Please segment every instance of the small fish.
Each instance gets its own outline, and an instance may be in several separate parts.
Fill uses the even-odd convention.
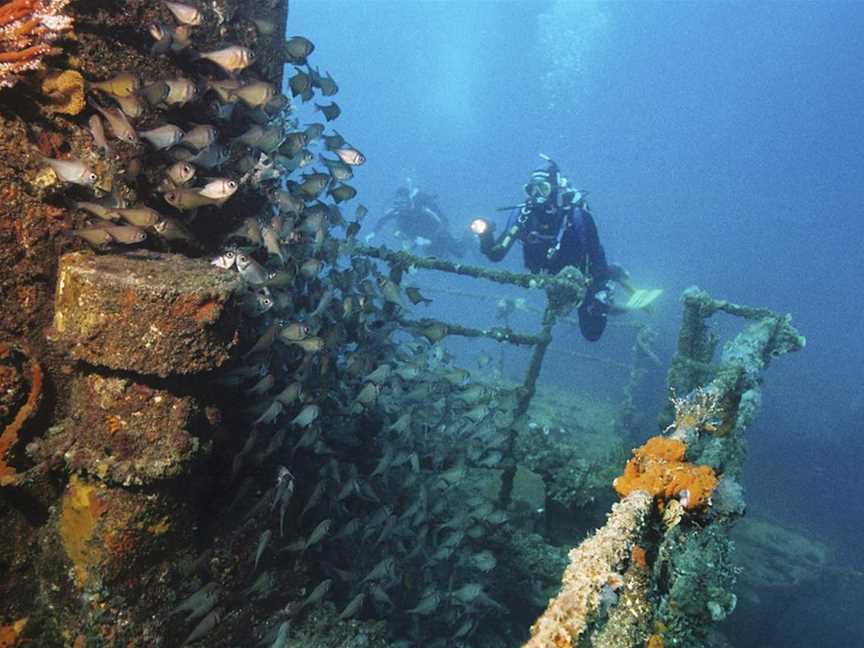
[[[236,261],[237,253],[233,250],[228,250],[211,261],[211,264],[223,269],[229,269],[233,267]]]
[[[320,409],[317,404],[308,404],[303,408],[291,422],[293,424],[302,427],[308,427],[319,417]]]
[[[482,572],[487,573],[491,572],[496,567],[497,562],[491,551],[485,550],[479,553],[474,555],[469,558],[469,563]]]
[[[315,108],[320,111],[328,122],[337,119],[341,113],[341,108],[334,102],[326,105],[315,104]]]
[[[323,96],[332,96],[338,93],[338,86],[337,84],[329,72],[324,76],[321,75],[317,68],[312,71],[313,84],[320,89]]]
[[[165,201],[180,211],[184,211],[196,209],[202,206],[220,204],[219,200],[203,196],[195,189],[181,187],[165,193],[163,196]]]
[[[99,202],[75,202],[74,205],[76,208],[84,210],[99,218],[106,220],[117,220],[118,217],[115,210],[117,206],[108,206]]]
[[[42,162],[50,167],[54,172],[60,181],[85,186],[92,186],[99,180],[98,176],[88,167],[81,161],[77,159],[65,160],[61,160],[40,156]]]
[[[238,190],[238,183],[233,180],[225,178],[219,178],[210,181],[204,187],[199,190],[199,194],[202,196],[224,202]]]
[[[143,205],[139,205],[134,207],[113,210],[113,213],[117,214],[124,220],[131,225],[142,228],[152,227],[162,219],[162,216],[155,210]]]
[[[385,558],[375,565],[369,573],[364,578],[361,582],[361,584],[371,581],[392,580],[396,577],[396,565],[395,560],[392,556]]]
[[[316,353],[320,351],[324,348],[325,344],[324,340],[319,337],[311,337],[300,341],[293,342],[293,344],[299,347],[308,353]]]
[[[274,641],[270,646],[270,648],[287,648],[289,639],[290,621],[283,621],[278,627]]]
[[[284,410],[283,404],[278,400],[274,400],[271,404],[254,422],[256,424],[271,424],[281,415]]]
[[[405,293],[408,297],[412,304],[416,305],[420,303],[431,304],[432,300],[427,298],[422,295],[417,287],[411,286],[405,289]]]
[[[170,166],[165,173],[175,186],[180,187],[186,185],[194,178],[196,171],[195,167],[188,162],[182,161],[178,161]]]
[[[110,147],[107,142],[102,122],[98,114],[92,114],[88,121],[88,128],[93,138],[95,145],[102,150],[104,156],[108,156],[111,151]]]
[[[301,96],[301,98],[310,90],[312,85],[311,78],[308,74],[296,68],[296,74],[289,79],[289,86],[293,97]]]
[[[202,638],[211,632],[221,620],[224,610],[221,608],[217,608],[204,617],[188,636],[185,640],[182,645],[185,646],[195,642]]]
[[[207,109],[208,115],[217,120],[222,121],[227,121],[231,120],[234,110],[235,104],[221,101],[219,99],[215,99],[208,104]]]
[[[88,104],[101,113],[108,123],[111,130],[116,138],[128,143],[136,144],[139,140],[134,128],[128,120],[124,113],[118,109],[103,107],[88,97]]]
[[[312,123],[305,128],[304,133],[306,137],[307,141],[311,142],[318,139],[323,133],[325,129],[325,125],[321,123]]]
[[[436,591],[422,598],[415,607],[405,611],[409,614],[428,615],[435,611],[441,603],[443,599],[440,593]]]
[[[302,390],[302,383],[296,381],[291,383],[290,383],[278,394],[274,398],[284,405],[288,406],[300,399],[303,393]]]
[[[302,65],[306,63],[306,58],[314,51],[315,47],[313,43],[307,39],[301,36],[296,36],[289,39],[283,46],[283,51],[288,62]]]
[[[253,571],[257,570],[260,559],[269,543],[272,536],[272,533],[270,529],[266,529],[260,536],[256,550]]]
[[[303,276],[309,279],[313,279],[317,277],[322,269],[324,264],[321,260],[312,258],[314,259],[309,259],[302,264],[300,270]]]
[[[346,184],[341,184],[332,188],[327,192],[334,200],[337,204],[355,197],[357,193],[356,189]]]
[[[169,9],[179,23],[191,26],[197,26],[201,24],[203,19],[202,13],[198,8],[185,4],[174,2],[170,2],[163,0],[163,4]]]
[[[275,229],[269,226],[263,226],[261,229],[261,235],[268,254],[278,256],[281,262],[284,264],[285,260],[284,254],[282,250],[278,235]]]
[[[268,103],[276,94],[276,89],[272,84],[261,81],[257,81],[248,83],[231,92],[231,97],[242,101],[251,108],[258,108]]]
[[[144,241],[147,237],[146,231],[132,225],[103,225],[102,227],[111,237],[116,242],[129,245],[137,244]]]
[[[305,547],[307,549],[321,541],[329,532],[329,531],[332,526],[332,519],[325,519],[316,526],[314,530],[310,534],[306,542]]]
[[[300,322],[294,322],[284,326],[281,330],[279,334],[282,339],[287,342],[295,342],[300,341],[306,338],[310,332],[310,328],[307,324]]]
[[[173,146],[180,142],[184,135],[183,130],[172,124],[166,124],[146,131],[142,131],[138,134],[145,139],[158,150],[162,150]]]
[[[73,230],[72,234],[81,238],[82,238],[95,247],[103,247],[113,242],[112,236],[104,229],[100,227],[92,227]]]
[[[380,276],[378,279],[379,288],[383,297],[386,302],[405,307],[398,284],[384,276]]]
[[[358,166],[364,164],[366,160],[365,156],[359,151],[351,147],[342,147],[335,150],[334,152],[340,159],[343,163],[353,166]]]
[[[151,54],[162,54],[166,52],[171,48],[173,40],[170,30],[165,26],[157,22],[149,25],[148,30],[155,42],[151,49]]]
[[[339,620],[343,620],[351,618],[357,615],[361,610],[365,601],[365,593],[362,592],[356,596],[349,602],[338,616]]]
[[[182,145],[187,145],[192,147],[199,151],[208,147],[216,141],[218,134],[217,129],[211,125],[204,125],[198,124],[184,134],[183,138],[178,142]]]
[[[335,151],[345,145],[345,140],[334,128],[333,135],[324,135],[323,140],[326,148],[331,151]]]
[[[209,52],[204,52],[200,53],[200,57],[211,61],[223,68],[227,72],[232,73],[243,69],[253,64],[255,60],[255,55],[253,51],[245,47],[233,45],[222,49]]]
[[[198,89],[195,83],[188,79],[180,78],[163,81],[168,87],[168,93],[162,101],[169,105],[183,105],[196,97],[198,93]]]
[[[450,596],[461,603],[466,604],[470,603],[479,597],[482,593],[482,586],[477,583],[469,583],[451,593]]]
[[[256,285],[260,285],[266,281],[267,273],[264,267],[252,258],[242,253],[237,255],[236,262],[237,269],[242,277],[251,284]]]
[[[332,579],[326,579],[319,584],[309,595],[303,602],[299,608],[302,609],[309,605],[319,602],[324,598],[329,591],[332,584]]]
[[[89,82],[91,88],[101,90],[110,94],[117,98],[126,98],[132,96],[140,89],[141,85],[140,78],[133,72],[129,71],[125,71],[108,80],[99,82]]]
[[[188,160],[197,165],[209,169],[215,168],[221,166],[229,157],[229,153],[227,147],[215,143],[199,152]]]
[[[136,119],[142,116],[144,112],[144,106],[138,95],[131,95],[127,97],[114,97],[122,112],[128,117],[132,119]]]
[[[153,225],[154,231],[166,240],[179,240],[194,241],[195,239],[191,232],[180,222],[176,219],[168,217],[163,217],[160,221]]]
[[[272,374],[267,374],[260,379],[256,384],[243,392],[247,395],[264,395],[275,383],[275,379]]]
[[[261,18],[252,18],[250,19],[259,33],[264,36],[269,36],[273,34],[275,30],[275,25],[273,21]]]
[[[142,93],[146,101],[153,106],[156,106],[164,102],[169,93],[170,89],[167,83],[163,81],[155,81],[144,86]]]
[[[380,388],[374,383],[365,383],[363,388],[360,390],[355,398],[355,403],[368,407],[375,402],[379,394]]]

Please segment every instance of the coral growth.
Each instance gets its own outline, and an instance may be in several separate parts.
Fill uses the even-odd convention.
[[[666,431],[674,429],[677,436],[692,432],[705,431],[711,433],[720,433],[724,415],[724,410],[721,403],[722,397],[721,393],[716,390],[705,389],[700,387],[694,390],[685,397],[678,398],[673,394],[671,399],[675,412],[674,422],[668,427]]]
[[[18,74],[41,67],[43,56],[58,54],[60,49],[50,44],[73,27],[73,19],[61,13],[70,0],[12,0],[0,6],[0,88],[13,86],[18,80]]]
[[[568,648],[576,645],[601,603],[603,587],[607,585],[609,576],[628,556],[642,529],[651,504],[651,497],[645,492],[635,491],[613,506],[607,523],[592,536],[588,538],[569,553],[570,562],[563,575],[561,589],[557,597],[550,601],[546,610],[531,628],[532,637],[523,648]]]
[[[616,491],[623,497],[635,491],[642,490],[651,494],[661,510],[665,508],[667,502],[674,498],[680,498],[680,503],[685,509],[692,510],[706,505],[718,481],[713,469],[707,466],[698,466],[684,461],[686,446],[681,440],[658,436],[650,439],[642,446],[634,451],[634,458],[628,461],[623,474],[613,482]]]

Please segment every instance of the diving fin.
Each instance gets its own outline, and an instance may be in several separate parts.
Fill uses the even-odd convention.
[[[663,289],[636,289],[630,296],[624,308],[628,310],[645,310],[650,308],[657,299],[663,293]]]

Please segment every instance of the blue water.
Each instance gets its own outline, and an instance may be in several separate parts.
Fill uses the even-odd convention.
[[[790,313],[808,343],[804,352],[780,359],[767,371],[762,414],[750,430],[747,484],[749,509],[810,531],[837,547],[835,568],[864,571],[859,547],[864,524],[860,465],[864,464],[864,419],[862,292],[864,285],[864,132],[861,108],[864,104],[864,3],[807,3],[389,2],[328,2],[293,0],[287,33],[308,35],[316,44],[315,63],[332,72],[340,85],[338,130],[366,154],[368,161],[354,182],[375,223],[406,176],[435,194],[456,229],[478,215],[502,219],[494,208],[519,202],[527,173],[539,164],[538,152],[552,155],[575,184],[587,189],[608,257],[625,265],[639,285],[661,287],[666,291],[652,318],[663,360],[671,357],[680,316],[679,293],[696,283],[718,297]],[[737,646],[864,645],[864,624],[853,612],[864,605],[861,576],[804,587],[776,608],[764,600],[760,613],[773,621],[736,627],[734,614],[727,632]],[[623,378],[554,358],[545,366],[544,379],[620,393]],[[613,327],[599,343],[589,344],[572,331],[560,330],[556,343],[577,351],[626,362],[630,337]],[[492,304],[472,310],[472,324],[495,320]],[[507,351],[516,376],[526,359]],[[521,254],[514,249],[504,266],[518,269]],[[465,310],[454,306],[448,315],[464,319]]]

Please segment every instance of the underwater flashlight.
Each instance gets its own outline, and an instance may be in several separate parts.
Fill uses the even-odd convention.
[[[475,218],[470,224],[470,228],[472,232],[478,235],[482,235],[488,231],[489,227],[489,222],[482,218]]]

